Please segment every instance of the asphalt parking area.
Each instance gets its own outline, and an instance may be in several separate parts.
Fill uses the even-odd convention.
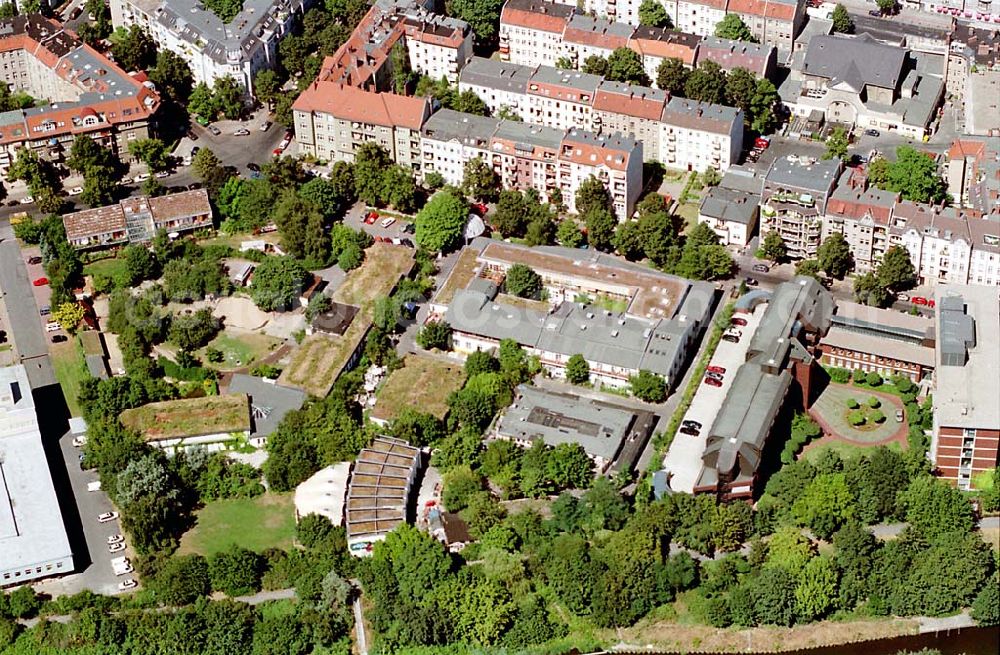
[[[718,413],[722,406],[736,370],[745,362],[749,344],[766,308],[766,303],[756,307],[752,314],[735,314],[749,322],[746,326],[734,328],[743,332],[739,342],[720,341],[708,365],[724,368],[725,372],[721,387],[710,386],[702,381],[683,420],[691,420],[700,423],[702,427],[698,436],[691,436],[678,431],[664,460],[664,467],[668,472],[670,489],[677,492],[692,493],[702,468],[702,456],[705,450],[707,437]]]

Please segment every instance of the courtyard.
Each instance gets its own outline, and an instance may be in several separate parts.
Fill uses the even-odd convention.
[[[851,385],[831,383],[826,387],[810,410],[812,417],[819,422],[826,434],[860,446],[880,445],[901,440],[902,445],[906,444],[907,421],[897,422],[896,411],[904,409],[901,400],[893,395]],[[874,398],[878,405],[869,401]],[[822,442],[825,438],[816,441]]]

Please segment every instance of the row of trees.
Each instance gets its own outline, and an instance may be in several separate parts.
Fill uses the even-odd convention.
[[[757,78],[744,68],[735,68],[727,73],[716,63],[710,60],[703,60],[695,70],[688,70],[679,58],[663,59],[657,70],[657,86],[673,95],[703,102],[730,105],[743,110],[746,124],[756,131],[762,133],[769,132],[774,122],[774,108],[779,100],[776,88],[767,78]]]

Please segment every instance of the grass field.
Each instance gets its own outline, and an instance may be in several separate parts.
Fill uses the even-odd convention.
[[[410,407],[443,418],[447,411],[446,401],[449,394],[461,388],[465,378],[462,366],[427,357],[409,355],[404,358],[404,366],[392,373],[379,390],[377,402],[372,412],[373,417],[384,420],[392,420],[403,408]]]
[[[81,415],[81,410],[77,399],[81,383],[91,377],[84,360],[82,352],[76,340],[73,339],[67,342],[50,345],[50,356],[55,375],[61,386],[71,416],[77,417]]]
[[[293,494],[277,494],[269,493],[253,499],[235,499],[221,500],[210,503],[196,513],[196,525],[181,538],[180,553],[198,553],[206,556],[224,550],[234,544],[259,552],[271,547],[286,549],[292,546],[295,530]]]
[[[237,333],[232,330],[226,330],[221,333],[206,346],[223,352],[224,361],[217,365],[221,370],[232,369],[247,366],[264,358],[280,345],[281,340],[260,333]],[[204,348],[199,354],[204,355]]]
[[[815,463],[825,450],[832,450],[838,453],[842,459],[846,459],[855,457],[865,453],[875,446],[857,445],[834,439],[821,439],[816,442],[817,445],[808,449],[804,452],[803,457],[812,463]],[[902,452],[902,448],[898,442],[891,442],[886,447],[893,451]]]
[[[84,275],[92,275],[103,274],[114,279],[120,272],[124,270],[125,262],[121,259],[115,257],[111,257],[90,263],[84,266]]]

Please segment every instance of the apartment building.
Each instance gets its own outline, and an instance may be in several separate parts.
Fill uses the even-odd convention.
[[[762,235],[774,230],[781,235],[787,247],[789,257],[796,259],[807,259],[816,257],[821,238],[822,220],[826,212],[826,206],[842,169],[842,164],[839,159],[823,160],[798,156],[793,154],[776,160],[768,171],[764,183],[761,200],[760,221]]]
[[[372,91],[393,91],[392,48],[398,44],[406,48],[411,69],[436,79],[445,78],[454,83],[459,72],[471,56],[474,36],[468,24],[463,21],[431,13],[415,0],[383,0],[373,5],[355,28],[348,40],[332,55],[324,59],[316,81],[335,82]]]
[[[748,168],[733,166],[727,171],[718,185],[710,189],[701,202],[698,215],[698,221],[711,227],[719,237],[722,244],[742,248],[746,247],[757,232],[763,177]]]
[[[983,218],[971,216],[953,207],[942,207],[902,201],[895,205],[889,230],[890,243],[899,244],[907,249],[917,273],[919,283],[927,285],[950,284],[964,284],[1000,286],[1000,215]]]
[[[867,373],[875,372],[888,379],[894,376],[905,376],[916,384],[932,375],[935,366],[934,357],[935,338],[934,319],[927,317],[910,315],[891,309],[885,309],[838,300],[829,330],[819,343],[818,349],[820,362],[825,365],[853,370],[859,369]]]
[[[869,187],[862,169],[852,168],[844,171],[835,190],[829,200],[822,226],[822,236],[824,240],[834,233],[841,233],[849,245],[855,262],[855,270],[860,273],[868,272],[875,268],[890,245],[888,234],[894,207],[899,198],[897,194]]]
[[[674,96],[668,103],[661,118],[663,125],[660,160],[665,166],[702,172],[709,168],[724,171],[737,161],[742,148],[743,126],[744,121],[742,109],[700,102]]]
[[[1000,214],[1000,138],[996,137],[978,139],[966,137],[953,142],[947,153],[945,176],[953,203],[973,215]]]
[[[499,33],[499,53],[501,61],[530,66],[543,65],[553,66],[562,55],[562,43],[563,35],[571,18],[577,15],[576,3],[570,5],[540,0],[507,0],[501,10]]]
[[[917,139],[930,135],[944,91],[943,72],[940,63],[906,49],[881,43],[867,33],[855,37],[840,35],[814,35],[803,56],[794,58],[789,77],[780,85],[779,92],[783,102],[795,116],[806,117],[820,111],[826,121],[852,125],[862,129],[873,128]]]
[[[433,304],[445,306],[443,317],[453,328],[453,348],[459,355],[494,350],[504,338],[517,341],[555,377],[564,377],[566,364],[572,355],[581,353],[588,362],[592,381],[615,388],[627,388],[629,377],[645,369],[663,377],[671,388],[680,380],[682,369],[711,317],[715,290],[710,284],[677,278],[594,251],[547,246],[531,248],[479,238],[469,246],[476,256],[469,267],[455,268]],[[547,293],[547,300],[527,303],[498,292],[510,267],[517,263],[527,265],[539,274]],[[613,312],[598,306],[604,299],[626,309]]]
[[[110,0],[112,25],[126,29],[135,24],[146,30],[161,50],[169,50],[179,55],[188,63],[195,81],[211,85],[218,79],[229,75],[252,96],[253,77],[261,70],[276,66],[278,44],[289,33],[314,0],[243,0],[241,11],[227,24],[210,9],[197,0]]]
[[[702,39],[698,44],[696,66],[705,61],[711,61],[717,64],[725,71],[730,71],[736,68],[742,68],[761,78],[769,78],[774,75],[777,65],[777,50],[773,45],[752,43],[718,38],[713,36],[709,36]]]
[[[931,458],[941,476],[961,489],[975,489],[976,476],[997,467],[1000,441],[1000,395],[997,390],[997,372],[1000,368],[1000,292],[995,288],[954,285],[940,285],[936,290],[937,324],[937,341],[935,349],[935,390],[933,396],[933,412],[934,420],[931,447]]]
[[[142,196],[126,198],[117,204],[69,213],[62,216],[67,239],[75,249],[84,250],[148,242],[161,230],[171,234],[211,228],[213,224],[213,213],[207,192],[203,188],[157,197]]]
[[[84,133],[112,151],[125,162],[134,161],[128,150],[128,141],[151,136],[155,114],[161,103],[153,85],[141,74],[134,76],[128,74],[55,21],[33,14],[0,20],[0,81],[16,92],[22,91],[49,102],[30,109],[6,111],[0,114],[0,172],[5,174],[20,148],[26,147],[38,153],[42,158],[58,162],[66,157],[76,136]]]
[[[795,40],[806,21],[806,3],[798,0],[728,0],[727,13],[736,14],[746,24],[753,35],[760,43],[774,46],[782,55],[783,62],[792,51]]]
[[[643,145],[632,138],[618,134],[602,135],[575,129],[563,130],[513,121],[481,117],[443,109],[427,119],[422,131],[422,174],[437,170],[447,183],[458,185],[462,184],[464,164],[477,156],[493,167],[505,188],[536,189],[545,201],[555,188],[560,190],[563,202],[571,212],[575,211],[575,193],[583,181],[593,176],[602,181],[611,193],[615,213],[621,221],[631,216],[642,186]]]
[[[504,111],[513,113],[526,122],[558,129],[577,128],[601,133],[619,131],[630,134],[643,143],[645,159],[658,161],[669,167],[702,171],[710,167],[723,171],[736,161],[742,148],[743,112],[735,108],[698,102],[681,98],[669,98],[666,93],[655,89],[606,81],[595,75],[543,66],[531,67],[473,57],[460,76],[459,89],[474,91],[496,115]]]
[[[777,60],[777,48],[771,43],[757,44],[714,38],[714,26],[706,33],[642,26],[636,21],[598,17],[606,14],[587,15],[569,6],[538,0],[509,0],[501,16],[500,37],[500,60],[527,66],[554,66],[560,59],[575,68],[581,68],[588,57],[595,56],[607,58],[615,49],[625,47],[632,49],[642,57],[645,70],[651,80],[655,80],[658,68],[664,59],[678,58],[688,67],[695,67],[699,61],[706,59],[714,61],[727,71],[740,67],[762,76],[773,75]]]
[[[74,557],[67,534],[42,439],[36,407],[26,369],[23,365],[0,368],[0,588],[33,583],[44,578],[73,573]]]
[[[395,162],[413,170],[419,170],[421,158],[420,129],[431,114],[431,104],[427,98],[410,97],[371,91],[330,81],[316,81],[300,94],[293,106],[296,140],[302,152],[330,161],[338,160],[353,161],[356,150],[365,142],[375,142],[386,150]]]

